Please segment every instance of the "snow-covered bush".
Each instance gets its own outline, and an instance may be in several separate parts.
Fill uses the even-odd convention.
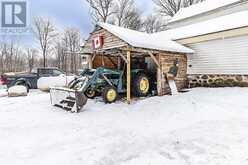
[[[13,86],[8,89],[8,96],[11,97],[23,96],[27,96],[27,94],[28,92],[26,87],[21,85],[15,85],[17,86]]]

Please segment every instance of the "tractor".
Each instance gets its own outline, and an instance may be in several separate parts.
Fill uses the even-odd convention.
[[[81,74],[79,78],[77,78],[71,82],[69,84],[68,88],[64,88],[54,87],[50,89],[51,99],[52,105],[54,105],[64,109],[68,111],[75,112],[79,112],[87,102],[87,99],[92,99],[97,96],[102,96],[103,101],[106,103],[113,103],[118,99],[120,95],[126,93],[126,77],[125,72],[121,70],[111,69],[104,67],[100,67],[95,70],[89,70],[91,69],[86,70]],[[144,97],[148,95],[150,91],[151,87],[149,76],[148,77],[143,69],[131,69],[132,81],[132,95],[138,97]]]

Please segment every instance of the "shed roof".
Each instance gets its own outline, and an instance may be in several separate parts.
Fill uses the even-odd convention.
[[[155,36],[159,36],[164,38],[168,38],[173,40],[177,40],[192,37],[218,32],[227,30],[239,28],[248,26],[248,11],[244,11],[240,12],[224,16],[198,23],[181,27],[172,29],[157,33],[153,34]]]
[[[235,3],[240,1],[242,0],[206,0],[202,2],[201,2],[185,8],[181,8],[172,18],[169,22],[170,23],[178,21],[184,19],[194,16],[202,14],[219,8]]]
[[[174,41],[165,38],[160,36],[156,36],[146,33],[128,29],[113,25],[105,23],[98,23],[99,26],[113,34],[122,40],[126,42],[130,45],[134,47],[141,48],[157,50],[174,52],[185,53],[191,53],[195,52],[193,50],[182,45]]]

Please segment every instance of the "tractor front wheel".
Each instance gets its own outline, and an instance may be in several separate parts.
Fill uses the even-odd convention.
[[[96,91],[94,89],[90,88],[86,90],[85,95],[90,99],[94,99],[96,96]]]
[[[109,103],[109,104],[114,102],[116,101],[118,97],[118,93],[115,87],[109,86],[107,87],[106,87],[103,89],[102,96],[105,103]]]

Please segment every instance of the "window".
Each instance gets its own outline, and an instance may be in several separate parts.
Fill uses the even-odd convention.
[[[51,69],[39,69],[39,76],[46,77],[51,76],[53,73]]]
[[[65,73],[61,72],[63,71],[58,70],[53,70],[53,76],[59,76]]]

